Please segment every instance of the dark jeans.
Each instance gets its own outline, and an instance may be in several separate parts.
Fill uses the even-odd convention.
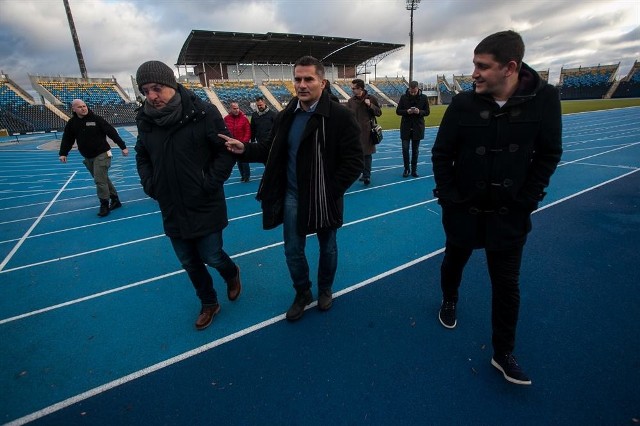
[[[514,249],[498,251],[485,250],[489,273],[492,286],[492,328],[493,332],[492,339],[493,349],[496,354],[504,354],[513,352],[515,345],[516,326],[517,326],[520,300],[519,285],[520,266],[522,258],[523,246]],[[463,270],[472,253],[472,249],[458,247],[447,242],[443,261],[441,267],[441,284],[443,299],[458,302],[458,290],[461,282]]]
[[[417,166],[419,150],[420,140],[402,140],[402,151],[404,167],[405,171],[410,169],[413,173],[417,170]],[[411,142],[411,162],[409,159],[409,145]]]
[[[218,300],[216,292],[213,286],[213,280],[206,267],[205,264],[210,266],[216,269],[225,281],[235,278],[237,273],[237,269],[235,264],[223,249],[222,230],[199,238],[192,239],[170,238],[174,250],[178,259],[190,278],[197,295],[203,306],[208,306],[216,304]]]
[[[297,197],[288,191],[285,198],[283,231],[285,255],[293,285],[296,291],[307,289],[311,287],[308,262],[305,253],[306,235],[300,235],[297,229]],[[335,229],[331,230],[323,230],[316,232],[319,243],[318,289],[331,289],[337,268],[337,260],[338,254]]]
[[[246,179],[250,178],[250,167],[249,163],[239,162],[237,162],[238,167],[241,177],[242,178]]]
[[[362,178],[365,179],[370,179],[371,177],[372,161],[372,155],[370,154],[368,155],[364,155],[364,167],[362,173]]]

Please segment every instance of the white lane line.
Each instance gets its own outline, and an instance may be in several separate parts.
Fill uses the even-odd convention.
[[[73,178],[76,175],[77,171],[74,171],[73,173],[66,182],[49,203],[44,210],[23,236],[0,264],[0,272],[1,272],[27,238],[30,234],[35,228],[45,215]]]
[[[57,403],[7,423],[6,426],[13,426],[22,425],[48,415],[82,401],[162,369],[200,354],[204,352],[247,335],[283,320],[285,315],[281,314],[216,340],[140,370]],[[333,297],[338,297],[356,290],[381,279],[442,253],[445,249],[440,249],[361,282],[335,293]],[[314,302],[305,309],[309,309],[315,306],[317,302]]]
[[[121,291],[126,289],[131,288],[173,276],[184,272],[184,270],[178,270],[180,271],[175,271],[162,275],[140,281],[123,286],[97,293],[91,295],[50,306],[30,312],[12,317],[0,320],[0,325],[32,316],[79,303],[103,296]]]
[[[276,323],[284,319],[284,314],[277,316],[254,325],[199,347],[183,353],[115,380],[82,393],[55,404],[49,406],[8,423],[7,426],[22,425],[48,415],[82,401],[147,375],[224,344]],[[393,274],[442,253],[445,249],[443,248],[361,282],[335,293],[335,298],[363,287],[382,278]],[[589,188],[540,208],[535,213],[622,178],[640,171],[639,169]],[[308,309],[314,306],[315,302],[306,308]]]

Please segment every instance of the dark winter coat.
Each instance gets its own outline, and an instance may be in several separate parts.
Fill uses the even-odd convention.
[[[544,197],[546,188],[562,154],[561,135],[562,131],[560,101],[557,89],[543,81],[533,69],[523,64],[519,76],[519,87],[502,108],[489,96],[469,91],[456,95],[446,111],[432,150],[432,160],[436,186],[434,193],[442,207],[444,229],[448,240],[458,246],[474,248],[486,247],[491,250],[509,249],[523,245],[531,228],[530,214]]]
[[[94,158],[101,154],[110,150],[111,148],[106,138],[107,136],[117,144],[120,149],[126,149],[126,144],[119,135],[114,127],[103,118],[88,109],[88,114],[83,117],[79,117],[75,112],[65,126],[59,151],[59,156],[67,156],[76,141],[80,155],[86,158]]]
[[[382,113],[379,103],[376,97],[368,94],[366,89],[362,98],[360,98],[353,96],[348,100],[347,105],[354,113],[361,130],[360,139],[364,155],[370,155],[376,152],[376,145],[371,142],[371,117],[380,117]],[[368,98],[371,102],[369,107],[363,101]]]
[[[343,195],[361,173],[363,165],[363,157],[361,145],[359,141],[360,129],[352,112],[342,105],[331,101],[327,93],[323,93],[303,132],[302,138],[297,155],[298,211],[298,232],[303,235],[314,233],[320,229],[337,229],[343,224]],[[244,154],[240,157],[241,161],[265,163],[265,168],[256,198],[261,202],[263,213],[263,227],[270,230],[283,222],[284,199],[287,187],[288,135],[299,99],[295,96],[283,111],[278,114],[271,133],[267,141],[246,145]],[[318,162],[319,154],[323,159]]]
[[[167,236],[186,239],[200,237],[222,230],[228,223],[227,210],[223,185],[230,175],[235,162],[233,157],[226,149],[223,141],[216,135],[220,133],[230,135],[225,126],[222,116],[216,107],[201,100],[194,94],[178,83],[178,91],[182,97],[183,118],[175,125],[163,127],[158,126],[144,111],[144,107],[140,108],[137,116],[138,136],[135,149],[138,173],[145,193],[158,202],[162,215],[164,230]]]
[[[425,117],[430,114],[430,109],[427,97],[419,90],[416,95],[411,95],[408,88],[405,94],[402,95],[396,109],[396,114],[401,116],[400,133],[401,140],[423,140],[425,131]],[[410,114],[406,111],[413,107],[419,108],[419,114]]]
[[[251,118],[250,128],[251,132],[251,142],[261,142],[267,140],[276,118],[276,112],[269,109],[262,113],[258,111],[254,111]]]

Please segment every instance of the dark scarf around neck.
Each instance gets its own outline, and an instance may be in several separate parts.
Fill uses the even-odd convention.
[[[176,94],[172,97],[164,108],[158,109],[154,108],[149,102],[144,102],[144,112],[160,127],[175,125],[180,119],[182,115],[182,105],[180,93],[176,91]]]

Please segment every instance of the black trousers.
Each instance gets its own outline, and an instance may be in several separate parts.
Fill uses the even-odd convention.
[[[412,172],[416,172],[417,168],[420,140],[415,140],[402,140],[402,150],[404,169],[407,170],[411,169]],[[411,159],[409,156],[409,145],[411,145]]]
[[[520,301],[519,284],[519,278],[523,247],[497,251],[485,250],[492,289],[492,343],[495,354],[504,354],[514,352],[516,331],[518,319]],[[458,301],[458,292],[461,282],[463,270],[472,253],[472,249],[459,247],[447,242],[443,261],[441,267],[441,287],[444,300]]]

